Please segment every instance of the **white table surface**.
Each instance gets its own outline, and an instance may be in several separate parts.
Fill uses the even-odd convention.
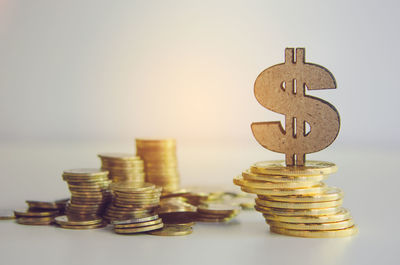
[[[225,224],[196,224],[192,235],[180,237],[161,237],[146,235],[123,236],[112,233],[111,228],[81,231],[66,230],[50,226],[43,227],[18,225],[12,221],[0,221],[0,256],[1,264],[203,264],[324,264],[400,264],[399,241],[399,177],[400,151],[393,147],[370,148],[359,146],[343,146],[336,144],[317,154],[310,155],[308,158],[335,162],[340,170],[326,182],[345,190],[344,206],[350,210],[361,232],[355,237],[328,239],[307,239],[271,234],[260,213],[253,211],[242,212],[233,222]],[[68,197],[68,188],[61,178],[61,170],[78,167],[99,167],[99,161],[95,154],[100,152],[115,151],[134,151],[133,141],[122,143],[7,143],[0,144],[0,209],[4,210],[25,207],[24,200],[50,200]],[[183,186],[199,185],[204,186],[212,186],[216,185],[229,190],[237,189],[232,183],[233,176],[240,173],[254,162],[262,160],[280,159],[281,155],[266,151],[250,140],[248,144],[228,143],[203,143],[178,145],[178,153]]]

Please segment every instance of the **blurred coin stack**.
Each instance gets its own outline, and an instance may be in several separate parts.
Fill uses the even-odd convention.
[[[144,166],[143,160],[139,157],[132,154],[116,153],[104,153],[98,155],[101,160],[102,166],[100,167],[104,170],[109,171],[109,178],[114,182],[124,182],[128,181],[133,183],[134,182],[140,184],[144,183],[145,179]]]
[[[53,223],[55,217],[59,216],[63,209],[61,205],[59,205],[55,202],[33,201],[26,201],[29,208],[26,210],[17,210],[13,212],[16,218],[16,222],[20,224],[29,225],[48,225]]]
[[[154,184],[163,188],[163,192],[171,192],[179,189],[180,179],[177,167],[176,146],[175,139],[155,140],[136,139],[136,154],[143,159],[146,176],[146,181]]]
[[[197,207],[197,212],[196,221],[203,222],[227,222],[229,221],[238,215],[242,207],[229,204],[214,203],[211,203],[207,204],[201,205]]]
[[[104,217],[114,224],[114,231],[117,233],[122,233],[126,234],[151,231],[152,230],[162,228],[162,224],[161,220],[157,221],[158,217],[154,219],[150,219],[158,214],[156,211],[160,203],[161,188],[149,183],[138,184],[134,182],[117,182],[110,185],[113,198],[111,203],[107,209]],[[153,221],[150,223],[147,221]]]
[[[326,186],[322,181],[327,178],[329,174],[336,172],[337,168],[335,164],[327,162],[311,161],[307,161],[305,166],[286,167],[284,161],[266,161],[254,164],[250,169],[243,172],[241,176],[234,177],[234,183],[241,187],[242,191],[255,194],[259,197],[256,200],[256,210],[262,213],[267,222],[270,226],[270,231],[281,234],[293,236],[306,237],[334,237],[349,236],[357,233],[357,228],[353,221],[349,211],[341,207],[344,194],[340,189]]]
[[[138,218],[133,218],[125,220],[119,220],[113,221],[114,229],[115,232],[119,234],[134,234],[148,232],[156,231],[163,228],[164,226],[162,219],[157,215],[155,213],[154,215],[150,215],[146,217]]]
[[[161,230],[151,232],[149,233],[153,235],[164,236],[176,236],[187,235],[192,233],[195,222],[196,216],[196,207],[186,202],[186,198],[177,196],[177,192],[174,197],[166,197],[162,198],[158,211],[159,215],[163,220],[164,224],[164,228]]]
[[[69,189],[71,193],[71,198],[66,207],[66,220],[60,218],[58,223],[62,228],[79,229],[83,229],[96,228],[104,226],[101,216],[103,214],[105,207],[110,200],[111,196],[109,190],[110,181],[108,177],[108,171],[96,169],[73,169],[64,171],[63,178],[68,184]]]

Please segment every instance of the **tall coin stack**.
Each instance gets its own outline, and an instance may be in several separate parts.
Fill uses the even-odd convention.
[[[123,182],[128,181],[132,183],[142,184],[145,180],[144,166],[143,162],[139,157],[132,154],[118,153],[105,153],[97,155],[101,159],[102,169],[109,171],[109,178],[114,182]]]
[[[125,234],[140,232],[145,232],[157,229],[162,228],[162,221],[158,219],[156,211],[160,203],[161,188],[149,183],[138,184],[133,182],[117,182],[110,185],[111,190],[113,197],[112,203],[107,209],[104,217],[110,221],[115,225],[114,230],[118,233],[127,233]],[[149,218],[153,221],[155,221],[154,226],[148,225]],[[143,220],[143,225],[142,222],[139,220]]]
[[[110,199],[109,187],[110,181],[108,177],[108,171],[96,169],[73,169],[64,171],[63,178],[68,184],[71,195],[70,201],[66,207],[66,216],[56,218],[56,222],[63,228],[78,229],[83,229],[103,227],[104,223],[101,217],[106,205]]]
[[[245,192],[256,194],[259,197],[255,199],[256,204],[255,209],[263,214],[266,221],[270,226],[270,231],[277,233],[291,236],[306,237],[336,237],[349,236],[357,233],[358,230],[352,219],[349,211],[341,207],[344,194],[339,188],[326,186],[322,181],[327,178],[329,174],[336,172],[337,168],[335,164],[327,162],[311,161],[307,161],[304,166],[297,166],[287,167],[284,161],[266,161],[256,163],[248,170],[244,171],[241,176],[234,177],[234,183],[239,186]]]
[[[179,189],[180,179],[177,167],[176,146],[175,139],[155,140],[136,139],[136,154],[142,158],[144,162],[146,177],[146,181],[154,184],[163,188],[163,192],[171,192]]]

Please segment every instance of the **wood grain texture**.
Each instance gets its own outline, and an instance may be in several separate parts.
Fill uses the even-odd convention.
[[[272,111],[285,115],[285,130],[279,121],[267,122],[256,122],[251,125],[253,134],[256,139],[261,145],[269,150],[285,154],[286,158],[286,164],[289,166],[299,165],[298,166],[304,165],[306,154],[319,151],[330,145],[336,138],[338,134],[340,126],[340,118],[336,108],[329,103],[321,99],[306,95],[306,89],[310,90],[323,89],[331,89],[336,88],[336,82],[334,77],[328,70],[321,66],[314,64],[305,62],[305,48],[297,48],[294,54],[294,48],[286,48],[285,53],[285,62],[268,68],[261,73],[255,81],[254,92],[256,98],[261,105]],[[306,130],[308,124],[310,131]]]

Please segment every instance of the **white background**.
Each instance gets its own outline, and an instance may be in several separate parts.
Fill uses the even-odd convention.
[[[0,1],[0,210],[9,210],[24,206],[25,199],[51,200],[68,197],[68,190],[60,175],[63,170],[78,167],[99,167],[97,153],[111,151],[134,152],[134,137],[175,137],[178,142],[178,157],[183,185],[220,186],[224,189],[233,190],[232,178],[258,160],[283,159],[282,155],[269,152],[258,145],[251,134],[250,123],[256,121],[283,120],[283,116],[270,112],[257,103],[253,94],[253,84],[258,74],[267,67],[284,61],[284,47],[306,47],[306,61],[322,65],[333,73],[338,83],[338,89],[308,93],[322,98],[336,106],[341,116],[341,130],[336,141],[325,150],[307,157],[334,162],[339,166],[339,172],[328,180],[328,184],[340,187],[345,191],[344,205],[351,210],[361,234],[352,238],[325,240],[311,240],[271,235],[260,214],[254,212],[241,215],[233,225],[196,225],[194,234],[188,237],[164,238],[146,236],[122,237],[105,230],[77,232],[49,227],[28,227],[5,221],[0,223],[0,258],[6,264],[102,264],[134,262],[140,264],[241,264],[245,263],[348,264],[398,264],[399,233],[398,228],[398,163],[400,156],[400,134],[398,70],[400,36],[398,32],[400,5],[398,1],[90,1]]]
[[[253,94],[253,85],[257,76],[263,69],[284,61],[284,47],[306,47],[306,60],[324,66],[335,75],[338,85],[337,90],[328,90],[310,93],[320,97],[336,106],[341,115],[342,127],[337,143],[349,143],[399,145],[400,134],[398,72],[400,38],[398,32],[400,3],[396,1],[111,1],[0,1],[0,141],[123,140],[138,136],[155,137],[171,136],[183,141],[216,140],[253,141],[249,125],[252,121],[283,120],[283,116],[270,112],[257,103]]]

